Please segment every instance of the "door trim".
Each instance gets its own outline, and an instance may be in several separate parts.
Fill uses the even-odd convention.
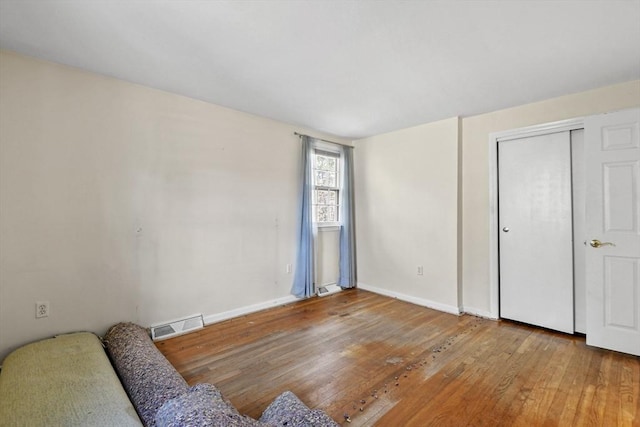
[[[490,310],[491,318],[499,319],[499,243],[498,233],[499,229],[498,218],[498,142],[559,132],[569,131],[584,128],[584,117],[570,119],[492,133],[489,134],[489,264]]]

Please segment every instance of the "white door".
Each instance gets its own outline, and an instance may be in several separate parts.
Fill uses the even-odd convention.
[[[565,132],[498,142],[499,231],[500,289],[500,317],[570,333],[574,333],[573,290],[572,208],[570,132]]]
[[[586,233],[587,237],[586,266],[587,296],[587,344],[632,354],[640,355],[640,190],[639,168],[640,158],[640,108],[585,118],[585,160],[587,175],[586,210]]]

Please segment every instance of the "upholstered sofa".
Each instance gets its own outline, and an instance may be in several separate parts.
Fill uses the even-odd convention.
[[[199,426],[338,426],[335,422],[322,411],[310,409],[291,392],[284,392],[267,407],[259,420],[241,415],[213,384],[198,384],[190,387],[154,345],[145,329],[132,323],[121,323],[112,327],[102,340],[94,334],[84,332],[64,335],[30,344],[16,350],[5,358],[0,375],[0,426],[47,425],[82,426],[156,426],[160,427]]]

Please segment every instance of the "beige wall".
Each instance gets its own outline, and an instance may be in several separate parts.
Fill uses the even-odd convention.
[[[461,303],[464,310],[483,315],[490,315],[489,259],[489,133],[496,132],[627,108],[640,105],[640,80],[458,120],[446,120],[356,141],[356,184],[358,271],[360,286],[446,310]],[[416,276],[417,265],[424,265],[424,276]],[[460,140],[461,150],[457,150],[456,137]],[[462,157],[458,163],[455,157],[459,153]],[[455,129],[458,123],[462,131]]]
[[[355,180],[358,280],[360,286],[372,288],[419,303],[450,311],[458,310],[458,220],[458,118],[453,118],[356,141],[355,157]],[[417,275],[417,266],[423,266],[424,275]]]
[[[101,333],[112,323],[126,320],[148,325],[196,313],[212,315],[288,296],[293,275],[286,273],[286,264],[294,264],[299,140],[292,133],[303,129],[153,89],[2,51],[0,64],[0,359],[12,348],[35,339],[73,330],[89,330]],[[35,301],[50,301],[51,316],[35,320]]]
[[[295,221],[299,143],[292,131],[309,131],[210,104],[77,70],[0,51],[0,358],[17,345],[52,334],[77,330],[101,332],[116,321],[131,320],[146,325],[200,312],[211,316],[289,296],[292,275],[286,273],[286,265],[295,263]],[[365,286],[452,312],[460,306],[460,280],[464,307],[478,313],[489,312],[489,248],[488,143],[489,133],[640,105],[640,80],[464,119],[454,118],[357,141],[355,159],[359,282]],[[35,320],[35,301],[51,301],[51,317]],[[425,269],[423,277],[415,274],[419,264]]]
[[[489,133],[496,132],[623,109],[640,105],[640,80],[590,91],[467,118],[462,119],[462,181],[463,211],[462,224],[462,263],[463,303],[465,310],[487,315],[490,309],[489,266]]]
[[[317,229],[315,249],[315,255],[316,259],[315,268],[315,282],[317,287],[334,284],[338,283],[339,273],[339,257],[340,251],[339,249],[340,227],[326,227]]]

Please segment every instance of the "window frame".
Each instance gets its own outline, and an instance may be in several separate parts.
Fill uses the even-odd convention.
[[[312,179],[312,188],[313,194],[311,207],[312,211],[313,223],[315,227],[324,229],[340,227],[342,224],[342,207],[343,183],[343,159],[342,152],[339,147],[336,147],[332,144],[328,144],[318,141],[313,146]],[[336,209],[337,221],[323,222],[316,221],[316,208],[318,204],[316,202],[316,190],[329,190],[336,191]],[[336,158],[337,162],[336,175],[336,187],[329,187],[320,185],[316,185],[315,179],[316,165],[316,156],[317,154]]]

